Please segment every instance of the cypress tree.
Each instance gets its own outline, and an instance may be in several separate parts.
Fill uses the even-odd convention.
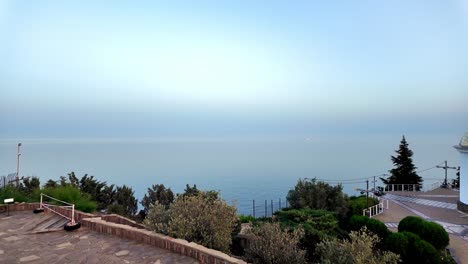
[[[404,135],[403,136],[399,146],[399,149],[395,151],[398,154],[395,156],[391,156],[392,161],[395,167],[389,171],[390,175],[387,179],[381,178],[385,185],[393,184],[416,184],[416,191],[421,189],[423,180],[415,171],[417,167],[415,167],[412,160],[413,152],[409,147]]]

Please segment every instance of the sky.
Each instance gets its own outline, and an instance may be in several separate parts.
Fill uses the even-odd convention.
[[[46,1],[20,1],[0,0],[0,137],[85,137],[273,135],[305,135],[317,133],[402,133],[409,132],[461,134],[468,130],[468,0],[359,1]]]

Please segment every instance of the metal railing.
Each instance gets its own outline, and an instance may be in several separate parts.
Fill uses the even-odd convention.
[[[388,200],[384,199],[381,199],[379,203],[375,205],[365,209],[363,209],[363,215],[365,216],[372,217],[380,214],[384,212],[384,210],[388,210],[389,206],[388,205]]]
[[[419,191],[422,189],[421,185],[415,184],[387,184],[384,189],[384,191],[388,192],[391,191]]]
[[[55,198],[42,193],[41,192],[40,199],[40,208],[46,208],[51,211],[58,215],[63,217],[71,221],[71,224],[74,225],[75,223],[74,217],[75,213],[75,205],[64,201],[59,200]],[[44,196],[48,198],[61,203],[66,204],[65,206],[61,206],[45,203],[43,202],[43,198]],[[71,210],[71,218],[63,214],[62,214],[54,209],[55,207],[59,207],[69,209],[67,210]]]

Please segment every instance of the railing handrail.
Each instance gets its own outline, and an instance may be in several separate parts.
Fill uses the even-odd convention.
[[[57,214],[69,220],[70,220],[72,225],[75,225],[74,213],[75,209],[75,205],[55,198],[42,193],[41,192],[40,201],[40,208],[42,208],[44,207]],[[51,205],[46,203],[43,203],[43,196],[47,197],[56,201],[61,202],[68,205],[69,206],[65,206],[53,205],[56,206],[64,208],[70,208],[71,206],[71,218],[66,216],[51,208]]]

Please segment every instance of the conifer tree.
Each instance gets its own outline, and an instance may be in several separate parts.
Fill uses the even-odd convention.
[[[393,184],[416,184],[416,191],[421,189],[423,180],[415,171],[417,167],[415,167],[412,160],[413,152],[409,147],[404,135],[400,143],[399,148],[396,152],[398,154],[395,156],[391,156],[392,161],[395,167],[389,171],[390,175],[387,179],[381,178],[385,185]]]

